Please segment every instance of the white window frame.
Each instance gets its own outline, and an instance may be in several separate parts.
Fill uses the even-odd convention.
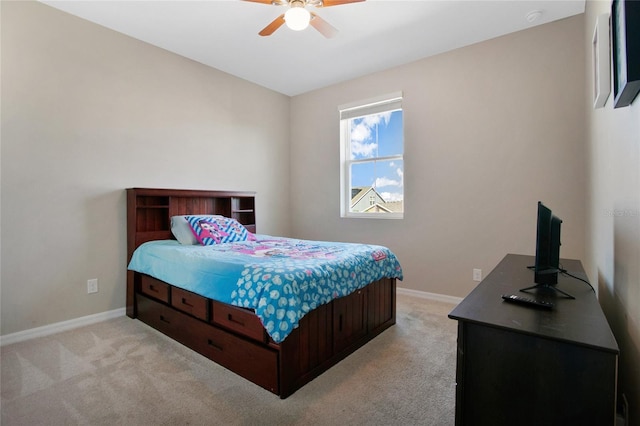
[[[353,118],[389,111],[402,110],[402,91],[389,94],[362,101],[339,106],[340,124],[340,194],[340,209],[342,218],[393,219],[403,219],[405,202],[403,200],[403,212],[388,212],[384,213],[378,212],[366,213],[350,211],[351,197],[351,165],[368,161],[402,160],[404,169],[404,143],[402,154],[388,157],[378,157],[374,159],[356,160],[351,159],[350,135],[348,121]],[[406,192],[403,185],[403,194]],[[403,122],[403,134],[404,132],[404,120]]]

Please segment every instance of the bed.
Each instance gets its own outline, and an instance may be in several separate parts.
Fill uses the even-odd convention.
[[[126,312],[129,317],[136,318],[215,362],[284,399],[394,324],[396,316],[396,279],[402,279],[402,271],[393,254],[384,247],[337,243],[313,242],[266,236],[256,232],[255,192],[131,188],[127,191],[127,281]],[[231,231],[211,234],[208,229],[196,227],[195,216],[214,215],[231,224],[242,224]],[[203,234],[194,233],[198,240],[196,244],[186,243],[176,230],[175,221],[182,218]],[[367,255],[371,263],[360,266],[350,260],[342,260],[343,253],[371,250]],[[325,258],[338,259],[344,271],[331,262],[332,273],[327,275],[319,269]],[[222,261],[229,262],[207,273],[200,262],[214,263]],[[277,269],[289,266],[293,263],[304,265],[300,271]],[[278,285],[284,277],[294,284],[275,288],[276,277]],[[342,277],[338,286],[329,277],[337,276]],[[217,239],[209,245],[200,237]],[[242,238],[233,241],[235,229]],[[289,294],[290,298],[278,297],[278,292]]]

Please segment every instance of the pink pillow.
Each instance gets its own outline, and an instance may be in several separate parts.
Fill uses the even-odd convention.
[[[203,245],[210,245],[230,242],[247,241],[256,241],[255,235],[251,233],[242,225],[237,220],[221,216],[184,216],[197,240]]]

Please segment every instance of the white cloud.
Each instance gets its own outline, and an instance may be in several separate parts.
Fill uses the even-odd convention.
[[[358,156],[371,157],[373,152],[375,152],[377,148],[377,143],[369,143],[358,141],[354,141],[353,138],[351,144],[352,158]]]
[[[391,117],[391,112],[383,112],[385,113],[376,114],[363,117],[362,123],[363,122],[364,123],[371,128],[383,121],[384,121],[385,126],[389,121]]]
[[[375,187],[378,188],[389,186],[400,186],[401,182],[397,180],[390,179],[386,177],[382,177],[380,178],[376,178],[375,183]]]
[[[402,193],[382,192],[380,194],[381,196],[386,202],[401,201],[403,200],[403,195]]]
[[[363,121],[356,125],[351,127],[351,142],[362,142],[369,139],[371,136],[371,127],[367,125]]]
[[[402,168],[396,168],[395,173],[399,179],[394,179],[387,177],[379,177],[375,179],[374,186],[376,188],[389,187],[387,186],[403,187],[403,183],[404,175]]]
[[[376,141],[371,140],[372,136],[372,132],[375,127],[383,121],[387,125],[391,117],[391,112],[386,112],[384,113],[366,116],[353,121],[359,123],[351,127],[351,150],[354,157],[358,156],[369,157],[376,151],[378,146]]]

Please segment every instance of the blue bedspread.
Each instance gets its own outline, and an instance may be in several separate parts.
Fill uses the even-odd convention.
[[[387,247],[372,245],[299,240],[258,235],[258,240],[221,244],[210,246],[185,246],[173,240],[152,241],[141,245],[133,254],[129,269],[152,276],[167,283],[218,301],[242,307],[253,309],[274,341],[280,343],[297,327],[301,318],[311,310],[338,297],[345,296],[370,283],[385,277],[402,279],[402,269],[396,257]]]

